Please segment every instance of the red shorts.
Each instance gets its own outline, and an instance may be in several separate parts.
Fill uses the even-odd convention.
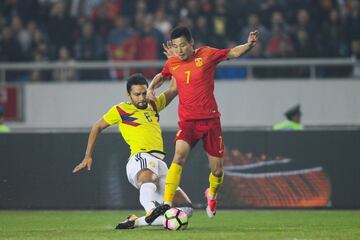
[[[180,140],[186,141],[190,145],[192,149],[201,138],[203,141],[203,146],[205,150],[208,154],[212,156],[221,158],[223,157],[224,145],[222,135],[221,123],[219,118],[215,118],[211,119],[199,120],[178,121],[179,129],[175,137],[175,141]]]

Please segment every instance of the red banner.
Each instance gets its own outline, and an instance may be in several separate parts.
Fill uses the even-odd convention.
[[[5,115],[4,115],[6,120],[21,120],[22,116],[21,115],[21,111],[22,113],[20,106],[21,100],[20,102],[21,96],[20,86],[10,85],[6,85],[4,86],[0,86],[0,105],[4,107],[5,111]]]

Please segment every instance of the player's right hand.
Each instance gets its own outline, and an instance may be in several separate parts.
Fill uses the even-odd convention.
[[[72,172],[73,173],[75,173],[87,167],[87,170],[91,170],[92,161],[92,157],[85,157],[82,162],[75,167]]]
[[[164,50],[163,54],[164,53],[168,59],[172,57],[176,56],[174,49],[173,49],[171,41],[167,41],[165,45],[165,43],[162,44]]]
[[[259,35],[259,31],[257,30],[250,32],[248,38],[248,42],[251,46],[251,47],[255,46],[258,40]]]
[[[146,98],[150,101],[152,101],[156,102],[156,99],[155,90],[151,89],[147,89],[147,94]]]

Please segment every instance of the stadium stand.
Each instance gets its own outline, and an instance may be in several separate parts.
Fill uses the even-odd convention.
[[[170,29],[179,24],[186,24],[194,33],[197,46],[210,45],[220,48],[231,47],[236,42],[243,42],[249,30],[258,29],[261,33],[261,41],[256,49],[246,57],[251,59],[266,58],[332,58],[351,57],[360,58],[360,0],[300,0],[288,1],[258,0],[254,1],[244,0],[168,0],[111,0],[66,0],[62,1],[40,0],[31,0],[23,2],[13,0],[0,2],[0,62],[61,62],[64,54],[72,61],[131,60],[157,60],[166,58],[162,53],[161,43],[168,38]],[[39,81],[61,79],[57,73],[35,71],[11,73],[7,75],[7,81]],[[123,73],[119,70],[109,74],[100,71],[88,72],[80,72],[75,76],[81,80],[90,80],[102,78],[121,78]],[[328,75],[341,77],[351,75],[353,70],[346,67],[338,67],[332,70],[320,71],[324,78]],[[301,77],[309,74],[306,68],[289,69],[279,69],[282,75]],[[221,71],[220,76],[225,78],[229,76],[242,78],[245,70],[229,69],[229,72]],[[254,75],[266,77],[269,73],[264,68],[255,70]],[[143,73],[150,77],[156,70],[147,68]],[[73,73],[67,73],[66,79],[73,79]],[[272,78],[278,75],[274,68],[271,73]]]

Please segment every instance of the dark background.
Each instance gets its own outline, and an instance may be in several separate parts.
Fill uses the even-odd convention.
[[[77,174],[72,174],[72,168],[82,160],[87,141],[88,133],[17,133],[0,135],[0,209],[108,209],[141,208],[138,198],[138,192],[127,180],[125,169],[129,151],[120,134],[104,132],[98,140],[93,157],[94,162],[91,171],[84,170]],[[250,152],[256,155],[265,154],[270,157],[281,156],[291,158],[303,167],[322,166],[329,177],[332,186],[331,203],[328,208],[360,208],[360,131],[313,131],[291,132],[255,131],[224,131],[225,144],[228,150],[237,149],[244,153]],[[190,155],[187,164],[184,169],[181,185],[188,194],[196,207],[202,207],[205,202],[203,198],[203,191],[208,185],[208,165],[206,156],[202,149],[202,145],[200,141]],[[163,132],[168,165],[171,160],[174,151],[173,140],[175,132]],[[234,207],[239,208],[238,204],[234,203]]]

